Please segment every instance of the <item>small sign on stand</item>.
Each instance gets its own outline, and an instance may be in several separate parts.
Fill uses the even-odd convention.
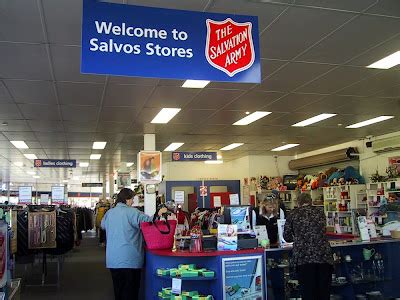
[[[175,191],[174,194],[174,198],[175,204],[184,204],[185,200],[185,195],[184,191]]]
[[[229,195],[230,201],[230,205],[240,205],[239,195],[237,194],[231,194]]]

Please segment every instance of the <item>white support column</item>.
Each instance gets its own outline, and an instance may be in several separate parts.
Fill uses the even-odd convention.
[[[147,194],[146,189],[146,184],[144,187],[144,213],[151,216],[155,214],[156,210],[156,194]],[[144,150],[147,151],[155,151],[156,147],[155,134],[144,134]]]
[[[105,201],[107,197],[106,184],[107,186],[107,181],[106,174],[103,174],[103,178],[102,183],[103,184],[102,189],[102,197]]]

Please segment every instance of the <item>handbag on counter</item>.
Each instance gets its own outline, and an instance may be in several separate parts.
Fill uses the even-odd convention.
[[[156,213],[152,222],[144,222],[140,225],[146,245],[149,250],[155,250],[172,249],[174,242],[174,237],[177,224],[177,220],[157,220]]]

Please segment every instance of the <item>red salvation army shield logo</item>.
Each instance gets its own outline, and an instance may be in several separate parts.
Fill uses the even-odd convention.
[[[173,152],[173,160],[177,161],[180,160],[180,153],[175,152],[174,154]]]
[[[214,67],[224,72],[231,77],[238,73],[248,69],[252,66],[255,60],[255,54],[252,36],[252,22],[238,23],[229,18],[224,21],[214,21],[210,19],[206,19],[207,31],[205,54],[207,61]]]

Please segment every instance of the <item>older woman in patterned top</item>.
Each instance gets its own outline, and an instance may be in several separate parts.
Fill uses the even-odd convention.
[[[284,230],[284,239],[288,242],[294,242],[292,261],[296,268],[303,300],[325,300],[330,298],[330,289],[333,266],[333,260],[330,245],[325,234],[326,232],[326,219],[324,213],[320,208],[312,206],[312,200],[310,194],[302,193],[297,199],[299,207],[293,210],[287,218]]]

